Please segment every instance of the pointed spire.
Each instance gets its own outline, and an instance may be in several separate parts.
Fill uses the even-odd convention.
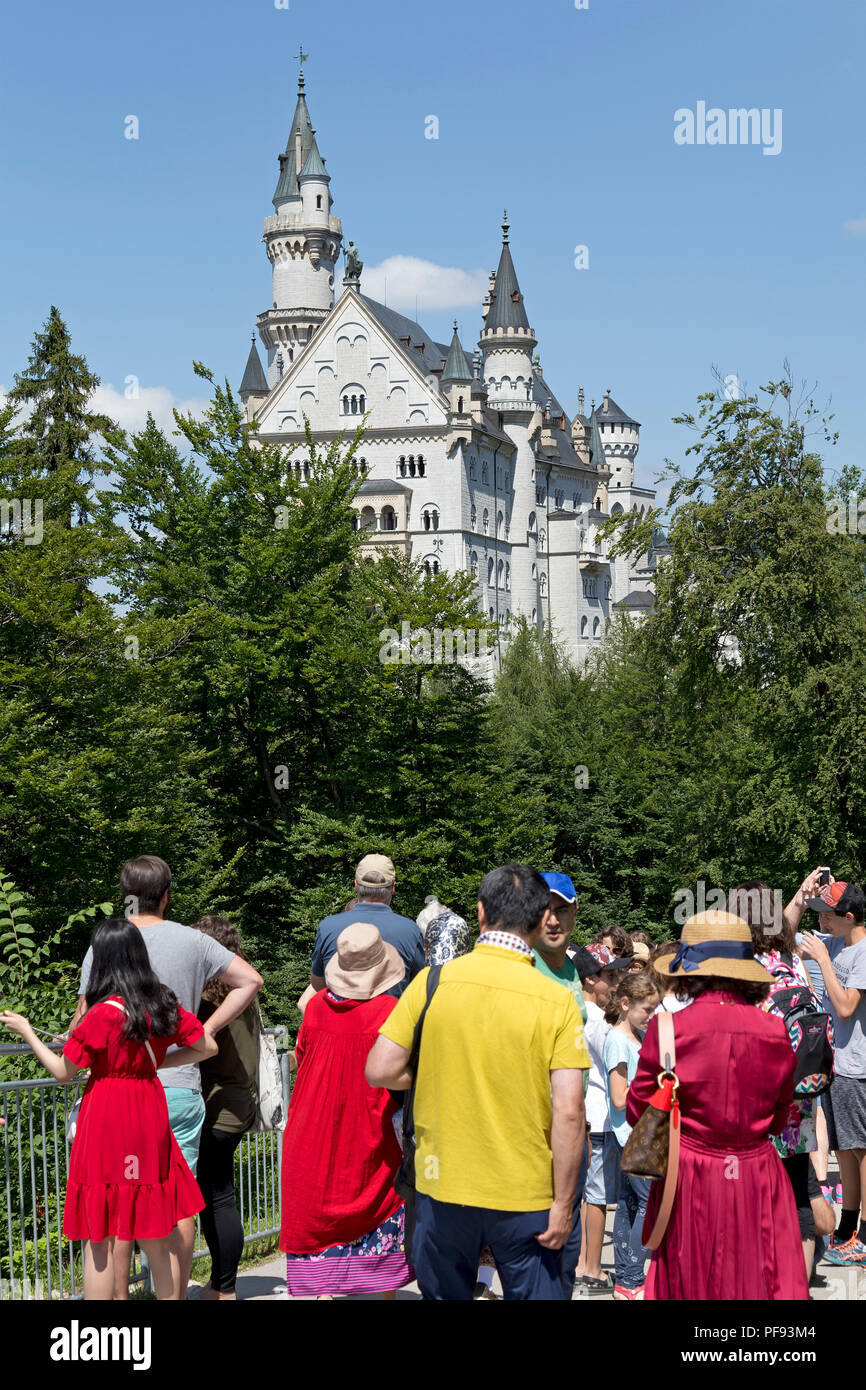
[[[441,380],[443,384],[447,382],[470,382],[473,378],[467,364],[466,357],[459,339],[456,318],[454,324],[454,330]]]
[[[301,66],[296,107],[285,152],[279,156],[280,174],[273,198],[275,208],[288,201],[299,197],[298,176],[304,170],[315,143],[315,137],[305,97],[303,67]],[[304,62],[307,57],[301,49],[301,58]]]
[[[484,322],[485,331],[492,329],[512,329],[517,328],[529,331],[529,324],[510,251],[508,239],[509,226],[506,215],[502,225],[503,235],[502,250],[491,297],[493,302]]]
[[[241,399],[245,399],[245,394],[252,394],[256,393],[267,394],[269,390],[268,384],[256,346],[256,334],[253,332],[251,347],[239,392]]]
[[[590,424],[590,440],[589,457],[590,465],[595,469],[607,467],[607,463],[594,402],[593,403]]]
[[[298,178],[315,177],[322,181],[330,182],[330,176],[326,171],[324,162],[321,157],[315,139],[315,132],[313,132],[313,139],[309,155]]]

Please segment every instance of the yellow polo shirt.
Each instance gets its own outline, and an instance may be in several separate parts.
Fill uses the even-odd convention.
[[[444,965],[423,1029],[415,1104],[416,1152],[416,1183],[418,1191],[440,1201],[492,1209],[527,1212],[549,1208],[553,1199],[553,1167],[550,1140],[552,1118],[550,1072],[557,1069],[584,1069],[590,1066],[580,1013],[572,993],[534,968],[532,957],[505,948],[480,943],[469,953]],[[426,998],[426,969],[416,975],[379,1031],[408,1051]]]

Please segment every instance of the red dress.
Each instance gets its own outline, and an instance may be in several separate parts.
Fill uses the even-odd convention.
[[[782,1019],[745,1004],[737,994],[713,991],[698,997],[691,1006],[673,1015],[682,1118],[680,1168],[672,1215],[659,1250],[653,1253],[645,1287],[647,1300],[807,1300],[808,1290],[793,1189],[768,1134],[782,1131],[793,1095],[794,1054]],[[652,1019],[644,1037],[637,1071],[628,1091],[627,1118],[634,1125],[656,1088],[659,1070],[658,1019]],[[661,1200],[662,1181],[652,1183],[645,1230],[650,1231]]]
[[[152,1239],[168,1236],[179,1220],[203,1210],[204,1200],[170,1127],[164,1090],[144,1043],[123,1038],[127,1017],[118,1009],[104,1002],[89,1009],[62,1049],[65,1056],[78,1065],[90,1068],[70,1157],[63,1226],[64,1234],[69,1240]],[[179,1005],[177,1030],[170,1036],[149,1038],[159,1065],[170,1046],[191,1044],[203,1035],[202,1024]]]
[[[379,1029],[398,1001],[384,994],[367,1001],[337,1000],[323,989],[307,1005],[297,1044],[298,1070],[283,1140],[280,1250],[295,1255],[315,1254],[336,1245],[348,1245],[373,1231],[403,1204],[391,1185],[402,1157],[392,1120],[397,1108],[387,1089],[371,1087],[365,1080],[364,1068]]]

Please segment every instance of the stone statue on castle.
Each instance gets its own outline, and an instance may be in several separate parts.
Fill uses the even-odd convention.
[[[359,284],[363,265],[353,241],[350,240],[346,253],[346,270],[344,279],[344,283]]]

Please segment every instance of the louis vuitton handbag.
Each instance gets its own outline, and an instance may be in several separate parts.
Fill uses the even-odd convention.
[[[659,1051],[665,1067],[658,1076],[658,1088],[632,1130],[623,1151],[621,1169],[630,1174],[654,1180],[664,1180],[662,1199],[654,1226],[648,1237],[644,1235],[643,1244],[653,1251],[660,1245],[670,1218],[677,1185],[680,1143],[680,1109],[677,1097],[679,1082],[676,1073],[676,1059],[673,1017],[670,1013],[658,1014]]]

